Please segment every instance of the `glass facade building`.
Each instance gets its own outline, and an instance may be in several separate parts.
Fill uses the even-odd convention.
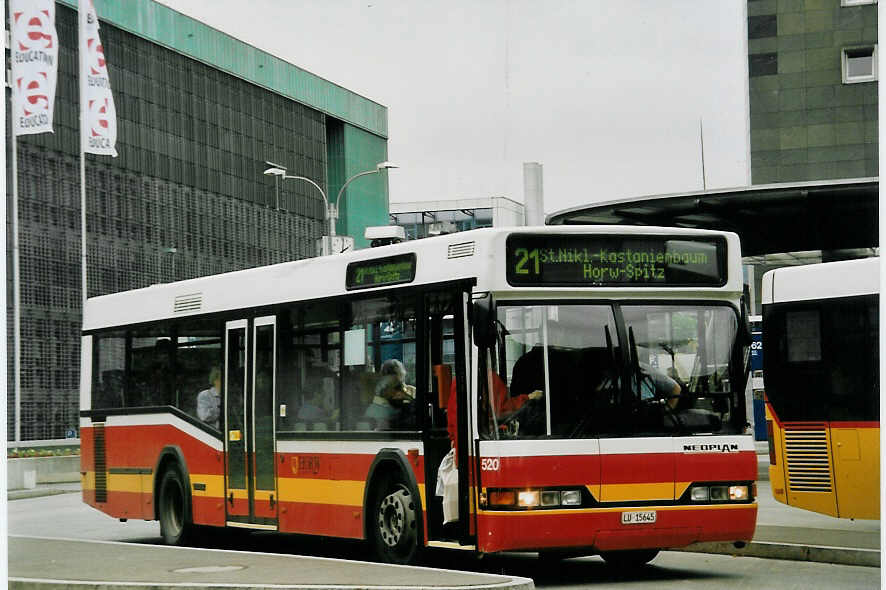
[[[327,194],[335,195],[346,178],[387,159],[387,108],[156,3],[95,0],[117,113],[117,158],[86,155],[88,296],[93,296],[171,281],[314,256],[317,239],[326,233],[324,202],[313,185],[263,175],[268,160],[288,167],[288,173],[315,179]],[[8,349],[7,420],[9,439],[27,441],[78,436],[81,295],[78,59],[76,1],[62,0],[56,6],[56,26],[60,42],[53,133],[17,137],[21,287],[21,394],[17,402],[13,385],[12,232],[7,219],[8,314]],[[364,247],[363,227],[387,223],[388,185],[383,172],[349,185],[337,229]],[[10,91],[7,86],[6,162],[11,163]],[[7,165],[7,203],[12,197],[11,166]]]

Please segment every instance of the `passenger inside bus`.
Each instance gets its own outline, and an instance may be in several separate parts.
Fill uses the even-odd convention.
[[[330,397],[326,392],[328,388],[321,383],[316,383],[317,387],[309,389],[304,392],[304,401],[300,408],[297,415],[298,420],[309,422],[332,421],[336,420],[340,411],[330,403]]]
[[[543,391],[536,389],[527,394],[512,396],[509,392],[508,388],[503,379],[496,372],[489,370],[488,375],[492,385],[496,421],[503,424],[508,418],[522,409],[525,405],[531,401],[541,400],[544,395]],[[456,380],[452,379],[446,408],[447,418],[447,427],[452,447],[456,449],[457,457],[457,387]]]
[[[206,423],[216,429],[219,429],[220,424],[221,394],[221,372],[218,366],[214,366],[210,371],[208,380],[210,385],[208,389],[200,391],[197,396],[197,404],[196,411],[198,419]]]
[[[364,413],[364,417],[373,421],[375,425],[375,430],[385,430],[407,428],[413,425],[415,416],[414,408],[415,388],[405,383],[406,370],[401,361],[397,359],[388,359],[382,363],[379,373],[380,377],[376,384],[373,399]]]

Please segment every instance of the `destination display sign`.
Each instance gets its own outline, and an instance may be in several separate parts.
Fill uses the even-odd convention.
[[[514,286],[719,286],[726,284],[726,240],[718,236],[707,237],[592,235],[569,235],[511,234],[507,240],[507,282]]]
[[[406,254],[371,260],[350,263],[347,268],[346,275],[346,286],[347,290],[362,289],[411,282],[415,279],[416,265],[416,257],[414,253]]]

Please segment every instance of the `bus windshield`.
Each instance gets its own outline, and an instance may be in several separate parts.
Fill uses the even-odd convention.
[[[738,331],[738,315],[731,306],[712,304],[510,304],[501,301],[497,308],[498,339],[486,349],[481,379],[480,429],[485,438],[515,438],[611,436],[737,432],[742,426],[743,371],[735,365],[734,348]]]

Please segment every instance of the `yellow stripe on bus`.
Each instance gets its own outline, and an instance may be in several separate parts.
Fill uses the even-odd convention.
[[[297,478],[282,478],[278,480],[279,498],[281,502],[287,502],[310,503],[362,507],[366,483],[362,481]],[[422,505],[426,507],[425,486],[420,484],[419,489]]]
[[[637,501],[674,500],[675,485],[673,481],[668,482],[646,483],[614,484],[605,484],[601,485],[601,501],[605,502],[624,501]]]
[[[365,481],[288,478],[279,478],[278,483],[279,501],[288,502],[311,503],[362,507],[364,498]],[[107,478],[107,490],[115,492],[146,493],[153,494],[153,474],[132,474],[108,473]],[[221,498],[225,496],[225,479],[223,475],[192,474],[190,478],[192,489],[192,495],[199,497],[214,497]],[[83,490],[95,490],[95,472],[81,473],[81,485]],[[242,500],[248,499],[248,491],[244,489],[228,489],[227,494],[233,493],[235,499]],[[255,499],[268,501],[275,490],[255,490]],[[422,506],[426,506],[425,485],[419,484],[419,490]],[[194,489],[194,484],[206,486],[203,490]]]
[[[192,474],[190,478],[192,489],[192,494],[201,497],[224,497],[225,481],[223,475],[197,474]],[[206,488],[203,490],[198,490],[193,487],[202,484]]]

